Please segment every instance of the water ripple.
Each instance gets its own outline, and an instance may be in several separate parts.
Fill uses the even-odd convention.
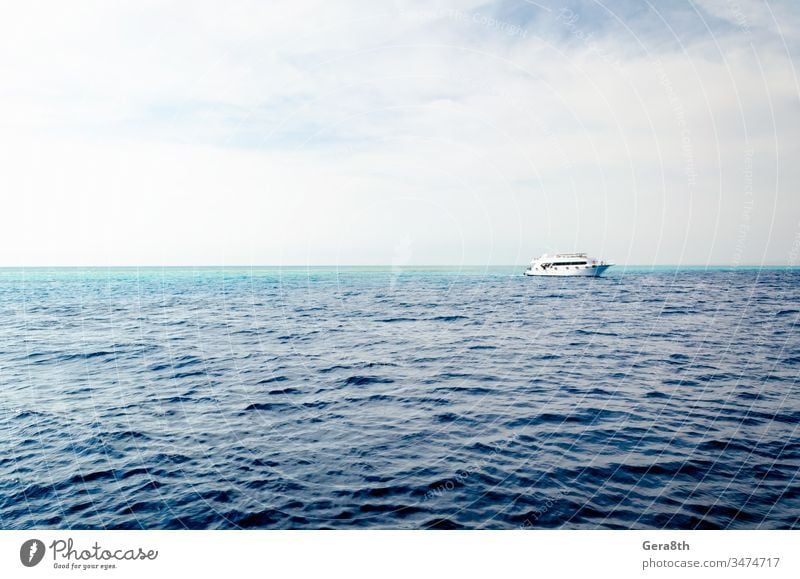
[[[394,273],[390,271],[156,270],[25,270],[0,270],[0,528],[181,528],[294,528],[689,528],[708,529],[797,528],[800,517],[800,392],[799,271],[779,270],[622,272],[599,280],[526,279],[509,271]]]

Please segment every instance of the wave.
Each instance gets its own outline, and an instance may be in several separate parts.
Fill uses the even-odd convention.
[[[641,272],[596,283],[541,283],[523,277],[404,273],[401,282],[375,272],[300,275],[212,273],[89,277],[71,285],[56,281],[20,286],[0,275],[0,408],[0,518],[6,528],[235,529],[479,529],[560,528],[717,529],[799,528],[800,389],[795,388],[800,351],[796,328],[799,272]],[[20,303],[35,304],[21,314]]]

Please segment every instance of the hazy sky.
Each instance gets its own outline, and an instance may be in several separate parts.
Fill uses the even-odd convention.
[[[220,2],[15,2],[0,7],[0,265],[341,264],[520,264],[543,252],[581,250],[622,263],[800,263],[800,87],[794,58],[800,55],[800,2],[704,0],[693,2],[588,1],[563,4],[549,1],[453,2],[332,1]]]

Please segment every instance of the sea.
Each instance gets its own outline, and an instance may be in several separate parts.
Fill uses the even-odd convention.
[[[800,527],[800,330],[800,268],[614,267],[602,278],[526,278],[518,267],[386,267],[52,268],[0,269],[0,529],[794,529]]]

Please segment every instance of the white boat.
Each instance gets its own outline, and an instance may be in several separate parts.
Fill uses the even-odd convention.
[[[533,260],[527,270],[523,273],[527,276],[584,276],[597,277],[614,264],[609,262],[588,257],[586,253],[561,253],[553,255],[544,254]]]

